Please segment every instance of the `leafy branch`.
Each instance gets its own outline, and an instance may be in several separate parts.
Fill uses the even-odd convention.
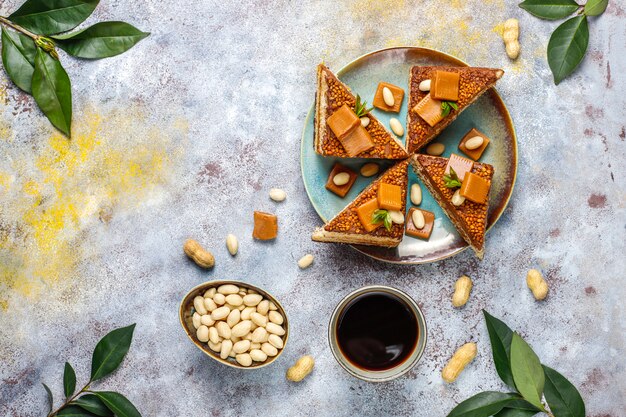
[[[517,332],[512,331],[506,324],[483,310],[491,343],[493,358],[496,370],[502,381],[515,391],[511,393],[488,391],[477,394],[460,403],[449,413],[447,417],[530,417],[540,412],[544,412],[551,417],[585,417],[585,405],[577,389],[563,376],[553,369],[541,364],[536,354]],[[543,401],[544,396],[547,406]]]
[[[89,381],[76,393],[76,375],[74,370],[68,362],[65,363],[63,382],[65,401],[57,408],[53,410],[53,396],[51,391],[45,383],[43,385],[49,399],[49,411],[46,417],[65,416],[83,417],[96,416],[141,417],[140,413],[130,401],[120,393],[109,391],[94,391],[90,388],[92,383],[110,374],[118,368],[129,350],[135,325],[134,324],[127,327],[116,329],[104,336],[95,347],[92,357],[91,375]]]
[[[18,88],[33,96],[37,104],[53,125],[67,136],[71,137],[72,102],[71,83],[68,75],[59,61],[57,46],[71,56],[86,59],[98,59],[118,55],[132,48],[135,44],[149,35],[124,22],[101,22],[78,32],[65,33],[75,28],[89,17],[98,4],[100,0],[27,0],[22,6],[8,17],[0,16],[2,51],[2,62],[8,76]]]
[[[589,0],[583,5],[578,4],[575,0],[526,0],[518,5],[535,16],[547,20],[556,20],[565,18],[576,12],[576,16],[572,17],[556,28],[549,41],[547,51],[548,62],[553,75],[555,84],[558,84],[576,69],[586,54],[589,38],[588,17],[597,16],[605,12],[609,0]]]

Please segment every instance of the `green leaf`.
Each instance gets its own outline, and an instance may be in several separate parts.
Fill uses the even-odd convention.
[[[507,405],[506,408],[510,408],[529,411],[535,411],[535,413],[540,412],[541,410],[537,408],[537,407],[522,399],[521,399],[514,401]]]
[[[129,24],[124,22],[101,22],[83,30],[75,33],[62,35],[54,37],[58,46],[69,54],[76,57],[90,59],[96,59],[115,56],[127,51],[140,41],[150,34],[141,31]]]
[[[511,368],[514,381],[518,391],[524,398],[525,400],[543,410],[543,406],[541,402],[545,379],[543,369],[537,356],[529,345],[514,331],[511,344]]]
[[[529,417],[533,416],[539,412],[539,411],[508,408],[503,408],[501,411],[494,415],[496,417]]]
[[[458,110],[458,106],[455,102],[447,101],[442,101],[441,108],[442,112],[441,113],[442,118],[448,116],[452,109],[457,110]]]
[[[355,109],[355,113],[359,118],[364,116],[370,112],[373,108],[374,107],[367,108],[367,102],[365,101],[361,101],[361,97],[357,94],[356,99]]]
[[[519,6],[533,15],[540,18],[550,20],[555,20],[564,18],[577,11],[580,6],[573,0],[526,0],[519,4]]]
[[[91,417],[95,416],[95,415],[77,406],[69,405],[58,412],[55,416],[74,417]]]
[[[518,395],[509,393],[504,393],[492,391],[486,391],[475,395],[460,403],[449,413],[447,417],[488,417],[497,413],[505,407],[509,403],[520,398]]]
[[[606,9],[608,4],[608,0],[588,0],[585,5],[584,9],[584,13],[588,16],[596,16],[602,14]]]
[[[530,417],[540,412],[541,410],[526,401],[522,400],[516,400],[507,404],[507,406],[494,416],[497,417]]]
[[[91,380],[94,381],[112,373],[121,363],[129,349],[132,339],[135,323],[127,327],[117,329],[112,331],[101,339],[96,346],[93,353],[92,359]]]
[[[572,18],[566,21],[558,27],[551,36],[547,50],[548,62],[554,77],[554,81],[557,85],[565,78],[573,72],[583,59],[588,45],[589,35],[587,17],[583,15]]]
[[[374,211],[372,215],[372,219],[371,223],[374,224],[378,224],[382,222],[387,231],[390,231],[392,226],[392,221],[391,216],[388,210],[382,209],[378,209]]]
[[[455,171],[451,166],[450,169],[450,173],[448,174],[444,174],[444,185],[448,188],[457,188],[462,186],[462,183],[458,177],[457,173]]]
[[[89,17],[98,4],[100,0],[27,0],[19,9],[9,16],[9,20],[37,34],[44,35],[54,34],[64,32],[73,29]]]
[[[551,410],[555,417],[585,417],[585,404],[578,390],[562,375],[556,371],[544,365],[543,367],[545,375],[545,390],[544,394],[547,402]]]
[[[63,380],[64,388],[64,393],[67,399],[68,398],[73,395],[76,387],[76,375],[74,370],[70,364],[67,361],[65,364]]]
[[[2,61],[5,69],[10,79],[22,90],[30,94],[31,92],[31,83],[34,70],[34,64],[36,53],[36,48],[32,39],[17,32],[7,31],[2,27]]]
[[[441,104],[441,110],[442,108],[441,117],[444,118],[450,114],[451,108],[448,102],[447,101],[443,101]]]
[[[35,69],[32,81],[32,89],[33,95],[38,105],[53,125],[69,137],[71,133],[72,103],[71,90],[71,84],[68,76],[59,61],[53,58],[42,50],[38,48],[35,60]]]
[[[71,402],[73,404],[79,406],[84,409],[98,416],[105,417],[110,417],[114,415],[96,395],[92,394],[86,394]]]
[[[141,417],[141,414],[139,412],[131,402],[121,394],[116,392],[104,391],[102,392],[94,392],[95,395],[99,397],[108,408],[118,417]]]
[[[496,370],[502,381],[514,389],[515,385],[510,365],[510,350],[513,331],[504,323],[483,310],[492,348],[493,359]]]
[[[49,404],[49,408],[48,412],[49,414],[52,410],[53,406],[53,395],[49,387],[44,383],[42,383],[47,395],[47,399]]]

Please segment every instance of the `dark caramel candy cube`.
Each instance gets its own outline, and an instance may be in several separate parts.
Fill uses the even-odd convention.
[[[458,101],[459,85],[459,81],[460,77],[458,73],[442,71],[436,71],[431,83],[430,95],[435,99],[445,101]]]
[[[353,171],[346,167],[338,163],[336,163],[333,167],[329,175],[325,188],[339,196],[343,198],[350,190],[357,178],[357,174]],[[338,174],[343,172],[348,173],[350,177],[349,182],[341,186],[336,185],[333,181],[333,178]]]
[[[414,237],[426,240],[428,240],[431,234],[434,227],[434,221],[435,217],[434,213],[425,210],[421,210],[417,208],[410,208],[405,222],[405,234]],[[412,213],[417,210],[421,211],[423,215],[425,220],[425,226],[421,229],[417,229],[413,223],[412,218]]]
[[[360,124],[360,120],[348,105],[344,104],[331,115],[327,119],[327,123],[330,128],[338,139],[340,140],[347,136],[351,132]]]
[[[363,226],[367,232],[371,232],[381,226],[384,222],[376,223],[377,224],[372,223],[374,212],[379,209],[378,202],[376,198],[374,198],[364,203],[356,209],[358,218]]]
[[[458,177],[460,181],[463,181],[467,173],[471,171],[473,167],[473,161],[455,154],[451,154],[444,172],[446,175],[450,175],[450,167],[454,170]]]
[[[462,152],[471,158],[476,161],[480,159],[486,148],[490,144],[490,139],[486,135],[474,128],[472,128],[461,140],[458,147]],[[465,143],[470,139],[478,136],[483,138],[483,143],[480,147],[471,150],[466,148]]]
[[[277,216],[267,213],[262,212],[254,211],[254,223],[253,238],[261,240],[270,240],[276,238],[278,229],[277,220]]]
[[[432,98],[430,94],[428,94],[417,104],[416,104],[412,110],[416,113],[427,123],[432,127],[442,120],[442,114],[441,101]]]
[[[487,202],[487,198],[489,193],[491,183],[479,176],[470,172],[466,176],[462,184],[460,191],[460,195],[471,201],[479,204],[483,204]]]
[[[379,208],[389,210],[398,210],[398,211],[402,209],[402,188],[397,185],[384,183],[380,183],[377,192],[377,196]]]
[[[364,127],[359,122],[358,126],[349,133],[342,139],[339,139],[343,147],[350,157],[354,157],[370,149],[375,146],[370,135]]]
[[[400,110],[404,96],[404,90],[401,88],[392,84],[384,82],[380,82],[378,85],[377,90],[375,94],[373,102],[372,101],[373,106],[387,112],[394,112],[398,113]],[[394,98],[394,106],[388,106],[385,101],[383,95],[383,90],[386,86],[391,92]]]

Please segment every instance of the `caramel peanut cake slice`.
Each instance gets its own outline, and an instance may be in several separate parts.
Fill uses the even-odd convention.
[[[347,86],[343,83],[324,65],[319,64],[317,74],[317,84],[314,145],[316,153],[325,156],[391,159],[405,159],[409,156],[401,142],[384,127],[368,110],[365,103],[361,101],[359,96],[355,97]],[[369,123],[361,122],[361,117],[368,117]]]
[[[409,159],[397,163],[372,183],[363,191],[346,207],[323,227],[317,229],[312,235],[313,241],[342,243],[390,247],[395,247],[399,245],[404,235],[404,219],[405,215],[408,180],[408,167]]]
[[[407,119],[407,149],[409,153],[415,153],[428,143],[457,118],[459,114],[491,87],[502,77],[504,71],[500,69],[465,67],[447,67],[415,66],[410,69],[409,84],[409,97]]]
[[[494,167],[488,164],[476,162],[458,155],[452,154],[450,158],[446,158],[420,154],[416,154],[410,160],[414,170],[452,222],[462,237],[472,247],[479,259],[483,259],[486,226],[487,222],[489,193],[494,172]]]

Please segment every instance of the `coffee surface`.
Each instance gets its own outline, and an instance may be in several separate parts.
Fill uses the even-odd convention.
[[[337,338],[339,347],[346,358],[355,366],[368,370],[379,371],[393,368],[407,359],[415,349],[419,335],[418,330],[417,319],[407,304],[396,296],[381,292],[362,294],[350,302],[340,314],[337,329]]]

